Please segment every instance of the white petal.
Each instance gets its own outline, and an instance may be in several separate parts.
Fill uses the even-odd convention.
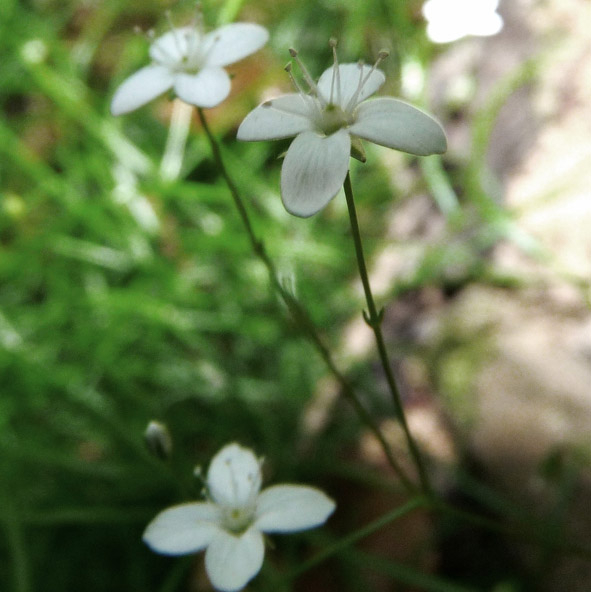
[[[188,503],[169,508],[158,514],[147,527],[143,535],[143,541],[155,551],[164,554],[179,555],[197,552],[207,547],[221,530],[221,519],[219,510],[214,504],[206,503]]]
[[[150,47],[149,53],[151,58],[159,63],[171,66],[179,64],[183,58],[187,56],[190,48],[197,48],[203,41],[196,28],[188,26],[173,29],[155,40]]]
[[[390,98],[378,98],[359,105],[357,112],[357,121],[348,129],[351,134],[378,144],[413,154],[420,155],[440,154],[447,150],[447,142],[445,134],[440,124],[433,118],[417,108],[399,100]]]
[[[207,475],[207,484],[212,500],[223,506],[233,508],[243,508],[253,504],[260,489],[262,479],[261,475],[260,462],[250,449],[244,448],[235,443],[226,446],[215,455],[210,464]]]
[[[346,130],[342,129],[328,137],[321,136],[314,132],[308,131],[297,136],[288,150],[281,170],[281,192],[283,203],[288,212],[301,217],[309,217],[321,210],[338,192],[344,181],[348,169],[350,152],[350,137]]]
[[[264,543],[262,534],[257,529],[250,529],[240,536],[221,531],[214,539],[207,549],[205,557],[206,570],[213,586],[223,592],[233,592],[241,589],[260,571],[264,557]]]
[[[111,104],[111,113],[114,115],[121,115],[132,111],[147,103],[172,87],[173,83],[173,75],[168,69],[160,65],[150,65],[141,69],[125,80],[117,89],[113,97]]]
[[[348,107],[351,100],[358,90],[363,80],[368,79],[364,83],[351,108],[366,98],[374,94],[383,84],[385,80],[385,76],[381,70],[374,70],[368,78],[368,75],[372,69],[369,65],[363,65],[362,69],[358,63],[339,64],[338,73],[338,77],[340,80],[340,88],[335,79],[334,88],[332,92],[332,103],[340,105],[344,110]],[[330,102],[333,77],[334,66],[327,69],[321,76],[318,82],[318,87],[323,97]]]
[[[280,139],[294,136],[304,131],[313,130],[313,124],[309,112],[314,107],[311,103],[314,99],[296,94],[289,94],[267,101],[256,108],[248,114],[239,127],[237,134],[237,139],[245,141],[270,140]]]
[[[312,487],[296,485],[279,485],[264,489],[257,500],[257,515],[254,526],[264,532],[290,532],[312,528],[324,523],[336,507],[335,502],[318,489]]]
[[[208,108],[214,107],[223,101],[228,95],[230,91],[231,85],[229,76],[223,69],[219,68],[208,67],[195,74],[180,73],[176,75],[174,82],[174,89],[178,96],[180,98],[187,103],[201,107]]]
[[[259,50],[268,41],[269,33],[265,28],[259,25],[251,23],[232,23],[224,26],[206,35],[204,41],[204,51],[207,55],[205,63],[211,66],[223,66],[234,63]]]

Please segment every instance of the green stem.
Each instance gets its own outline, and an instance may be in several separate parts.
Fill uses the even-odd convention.
[[[405,504],[387,513],[354,532],[339,539],[337,542],[323,550],[315,556],[303,563],[290,574],[289,578],[294,578],[323,562],[344,549],[353,545],[364,538],[417,509],[423,507],[429,507],[429,500],[421,495],[412,499]]]
[[[348,171],[344,184],[344,189],[347,203],[358,266],[368,308],[368,312],[364,312],[364,319],[373,331],[380,359],[392,397],[396,413],[402,426],[410,453],[417,468],[423,492],[431,496],[433,492],[424,463],[418,448],[411,434],[407,423],[399,389],[390,364],[381,327],[383,316],[383,309],[378,312],[372,293],[367,270],[354,200],[350,176]]]
[[[247,211],[239,192],[225,166],[217,140],[213,135],[207,123],[203,110],[197,108],[200,121],[210,144],[213,156],[221,174],[227,185],[249,239],[251,247],[255,255],[260,259],[267,269],[273,287],[286,305],[296,324],[316,349],[332,374],[340,385],[344,395],[353,407],[361,420],[374,435],[379,442],[390,465],[397,475],[405,488],[410,492],[414,492],[416,488],[395,458],[389,446],[376,423],[360,401],[354,389],[350,383],[337,367],[328,348],[318,333],[309,315],[301,303],[281,284],[274,264],[267,254],[263,241],[256,236]]]
[[[591,560],[591,548],[587,545],[569,541],[567,536],[560,538],[540,530],[539,525],[534,523],[521,520],[510,524],[505,524],[499,520],[454,507],[448,503],[436,500],[431,502],[429,508],[435,513],[447,515],[461,521],[470,523],[480,528],[536,546],[545,545],[552,548],[554,553],[559,551],[565,554],[577,556]]]

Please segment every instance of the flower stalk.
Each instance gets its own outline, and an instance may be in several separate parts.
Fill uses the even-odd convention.
[[[422,489],[426,495],[432,496],[433,492],[424,462],[408,426],[401,398],[400,391],[390,364],[381,327],[383,319],[383,309],[377,309],[371,288],[365,260],[351,182],[350,175],[348,171],[344,183],[344,187],[358,267],[368,309],[363,314],[365,321],[373,331],[382,367],[384,371],[393,402],[395,410],[404,432],[410,454],[417,469]]]
[[[277,271],[273,262],[267,254],[263,241],[256,236],[246,208],[238,190],[224,163],[219,145],[208,125],[203,109],[197,108],[199,119],[210,145],[213,157],[219,170],[227,185],[248,237],[253,252],[266,267],[272,285],[288,309],[296,325],[313,345],[340,386],[345,397],[353,407],[359,418],[373,434],[380,444],[389,464],[396,474],[404,488],[411,493],[416,492],[416,487],[394,456],[391,449],[380,430],[377,424],[362,404],[353,387],[349,381],[338,368],[330,351],[318,333],[308,313],[302,304],[281,284]]]
[[[166,181],[173,181],[177,179],[180,173],[187,139],[191,122],[192,106],[177,98],[173,101],[173,105],[169,132],[160,166],[160,176]]]

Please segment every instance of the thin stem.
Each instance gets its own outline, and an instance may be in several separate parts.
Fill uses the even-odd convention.
[[[354,200],[350,176],[348,171],[344,184],[345,195],[347,203],[358,266],[368,308],[368,312],[364,312],[364,319],[371,328],[374,334],[379,356],[393,400],[395,411],[402,426],[410,453],[417,468],[422,488],[425,494],[432,495],[433,492],[424,463],[418,448],[411,434],[407,423],[399,389],[390,364],[381,327],[383,316],[383,309],[378,312],[372,293],[367,270]]]
[[[422,496],[417,496],[409,501],[405,504],[385,514],[374,520],[365,526],[350,534],[341,538],[334,544],[326,548],[310,559],[304,562],[289,575],[290,578],[294,578],[323,562],[344,549],[351,547],[357,542],[379,530],[391,523],[422,507],[429,507],[429,500]]]
[[[448,515],[460,521],[471,523],[483,529],[516,539],[532,545],[545,545],[553,549],[555,553],[559,551],[563,553],[591,559],[591,548],[587,545],[569,541],[567,536],[558,539],[553,533],[547,533],[540,529],[537,523],[528,522],[523,520],[508,524],[503,523],[498,520],[455,507],[449,503],[436,500],[429,505],[429,509],[436,513]]]
[[[296,324],[318,352],[332,374],[340,385],[344,395],[353,407],[361,420],[374,435],[379,442],[390,465],[398,476],[403,486],[410,492],[416,491],[416,487],[408,477],[393,455],[389,446],[376,423],[360,401],[353,387],[336,365],[328,348],[318,333],[307,311],[294,295],[287,291],[280,281],[274,264],[267,254],[263,241],[256,236],[247,211],[239,192],[225,166],[218,143],[211,132],[202,109],[197,108],[200,121],[210,144],[214,159],[230,191],[233,200],[249,239],[250,244],[254,253],[263,263],[267,269],[273,287],[286,305]]]

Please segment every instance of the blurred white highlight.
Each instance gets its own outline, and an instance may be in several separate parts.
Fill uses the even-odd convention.
[[[448,43],[469,35],[480,36],[489,36],[497,34],[503,27],[502,17],[496,12],[500,0],[427,0],[423,6],[423,14],[428,22],[427,35],[434,43]]]

